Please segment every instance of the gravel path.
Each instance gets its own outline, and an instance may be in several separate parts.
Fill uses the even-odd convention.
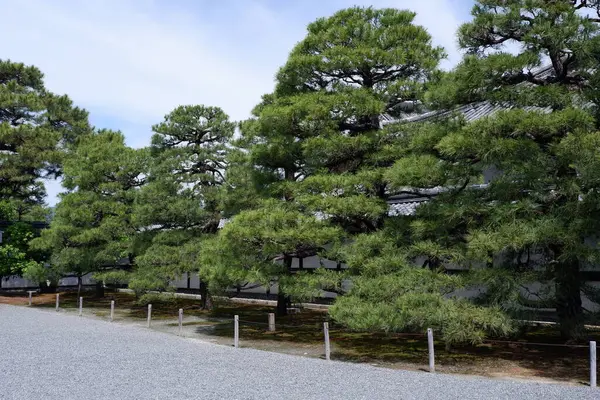
[[[128,326],[53,312],[12,306],[0,305],[0,339],[2,355],[0,359],[0,399],[249,399],[487,399],[600,399],[600,390],[583,387],[517,382],[383,369],[365,365],[335,362],[216,345],[132,326]]]

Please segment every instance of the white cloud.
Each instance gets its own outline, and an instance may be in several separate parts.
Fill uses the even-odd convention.
[[[179,13],[165,14],[158,21],[150,9],[144,12],[133,1],[77,2],[48,2],[40,0],[15,2],[3,16],[10,23],[2,25],[3,37],[15,37],[21,40],[5,41],[0,45],[2,55],[37,65],[44,71],[48,88],[66,93],[93,112],[117,116],[123,120],[135,123],[151,120],[157,122],[171,109],[180,104],[204,102],[223,106],[236,118],[242,118],[256,100],[256,94],[268,89],[271,83],[272,72],[252,70],[252,65],[242,65],[224,49],[215,48],[212,34],[199,26],[195,26],[192,19]],[[24,25],[18,15],[27,15],[28,23]]]
[[[451,59],[443,65],[448,66],[459,60],[455,46],[455,31],[460,22],[451,0],[433,0],[425,1],[403,0],[278,2],[277,8],[262,0],[210,2],[206,1],[172,2],[137,0],[70,1],[66,0],[0,0],[3,21],[0,25],[0,57],[36,65],[46,74],[46,87],[57,93],[66,93],[79,105],[89,110],[94,121],[122,129],[130,145],[138,147],[148,144],[151,124],[161,121],[164,115],[179,104],[203,104],[220,106],[235,120],[247,118],[253,106],[260,100],[260,96],[273,89],[273,77],[295,43],[302,39],[306,25],[319,16],[327,16],[337,9],[357,4],[412,9],[418,13],[417,22],[427,27],[434,38],[435,43],[446,47]]]

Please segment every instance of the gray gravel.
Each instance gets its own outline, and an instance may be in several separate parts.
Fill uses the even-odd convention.
[[[246,349],[235,349],[149,330],[142,327],[127,326],[55,312],[0,305],[0,399],[272,399],[544,399],[600,399],[600,390],[587,387],[517,382],[383,369],[370,366],[312,359]]]

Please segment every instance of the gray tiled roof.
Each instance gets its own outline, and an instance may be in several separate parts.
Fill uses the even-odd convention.
[[[438,187],[427,189],[421,189],[411,193],[405,193],[388,196],[388,203],[389,207],[388,212],[388,216],[409,216],[414,214],[418,206],[429,201],[431,197],[438,195],[448,190],[448,188]],[[469,186],[470,189],[484,189],[489,185],[484,183],[485,184],[478,184]]]
[[[467,122],[471,122],[511,108],[510,106],[498,105],[493,104],[487,101],[482,101],[461,106],[451,110],[439,110],[416,114],[414,111],[423,106],[421,103],[408,104],[409,102],[404,103],[400,106],[405,110],[414,112],[413,113],[400,119],[397,119],[389,115],[382,116],[381,121],[382,125],[398,122],[422,122],[443,118],[457,114],[461,114]],[[427,189],[418,189],[413,193],[406,193],[389,196],[388,201],[389,206],[388,215],[393,216],[409,216],[414,214],[418,206],[428,201],[430,196],[434,196],[446,190],[445,188],[438,187]],[[532,72],[536,78],[543,79],[551,77],[554,71],[552,66],[548,65],[533,71]],[[551,112],[550,108],[530,107],[520,108],[527,111],[532,111]],[[221,220],[218,228],[222,228],[229,220]],[[323,219],[328,218],[323,214],[318,214],[316,218]],[[472,187],[485,187],[486,183],[482,185],[475,185]]]
[[[419,114],[413,114],[398,120],[390,116],[384,116],[381,123],[384,125],[396,122],[423,122],[448,117],[454,115],[462,115],[468,123],[486,117],[493,115],[500,111],[511,109],[510,105],[494,104],[487,101],[482,101],[461,106],[451,110],[439,110],[431,111]],[[403,195],[389,196],[388,203],[390,206],[388,214],[391,216],[405,215],[403,216],[413,215],[418,206],[428,201],[428,197],[417,196],[419,194],[401,194]],[[545,79],[551,77],[554,72],[552,65],[548,65],[532,71],[533,75],[539,79]],[[422,191],[422,193],[430,196],[438,194],[444,190],[444,188],[436,188]],[[531,107],[522,107],[523,110],[530,111],[551,112],[551,108]],[[484,188],[485,184],[480,186]]]
[[[434,111],[402,119],[402,122],[422,122],[439,118],[444,118],[456,114],[462,115],[468,123],[494,114],[500,111],[504,111],[512,108],[513,107],[496,104],[492,104],[487,101],[483,101],[462,106],[452,110]],[[538,111],[547,113],[551,112],[551,108],[531,107],[522,107],[523,110],[528,111]]]
[[[414,113],[405,117],[400,119],[396,119],[388,115],[382,117],[381,125],[385,125],[396,122],[424,122],[424,121],[447,117],[456,114],[461,114],[468,123],[494,114],[500,111],[511,109],[511,106],[498,104],[493,104],[487,101],[483,101],[464,105],[451,110],[436,110],[418,114]],[[552,76],[554,72],[552,65],[548,65],[539,68],[532,71],[532,74],[538,79],[546,79]],[[533,111],[550,112],[551,108],[529,107],[523,107],[522,109],[528,111]]]
[[[390,204],[388,214],[390,216],[408,216],[412,215],[416,212],[416,208],[420,205],[426,201],[424,199],[419,201],[408,202],[400,203]]]

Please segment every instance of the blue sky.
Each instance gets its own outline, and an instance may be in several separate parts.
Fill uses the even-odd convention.
[[[456,46],[455,32],[460,23],[468,20],[473,0],[218,0],[52,0],[0,0],[3,21],[0,25],[0,58],[36,65],[45,73],[46,88],[56,93],[69,95],[76,104],[87,109],[92,123],[98,128],[108,128],[123,131],[130,146],[143,147],[149,143],[152,125],[161,121],[164,115],[180,104],[200,104],[220,106],[235,120],[245,119],[262,94],[272,91],[274,74],[283,63],[292,47],[304,37],[306,25],[318,17],[330,15],[339,9],[355,5],[407,9],[417,12],[416,22],[428,29],[435,43],[446,48],[450,58],[442,65],[448,69],[461,58]],[[56,195],[61,189],[59,184],[52,182],[47,185],[50,205],[56,202]]]

